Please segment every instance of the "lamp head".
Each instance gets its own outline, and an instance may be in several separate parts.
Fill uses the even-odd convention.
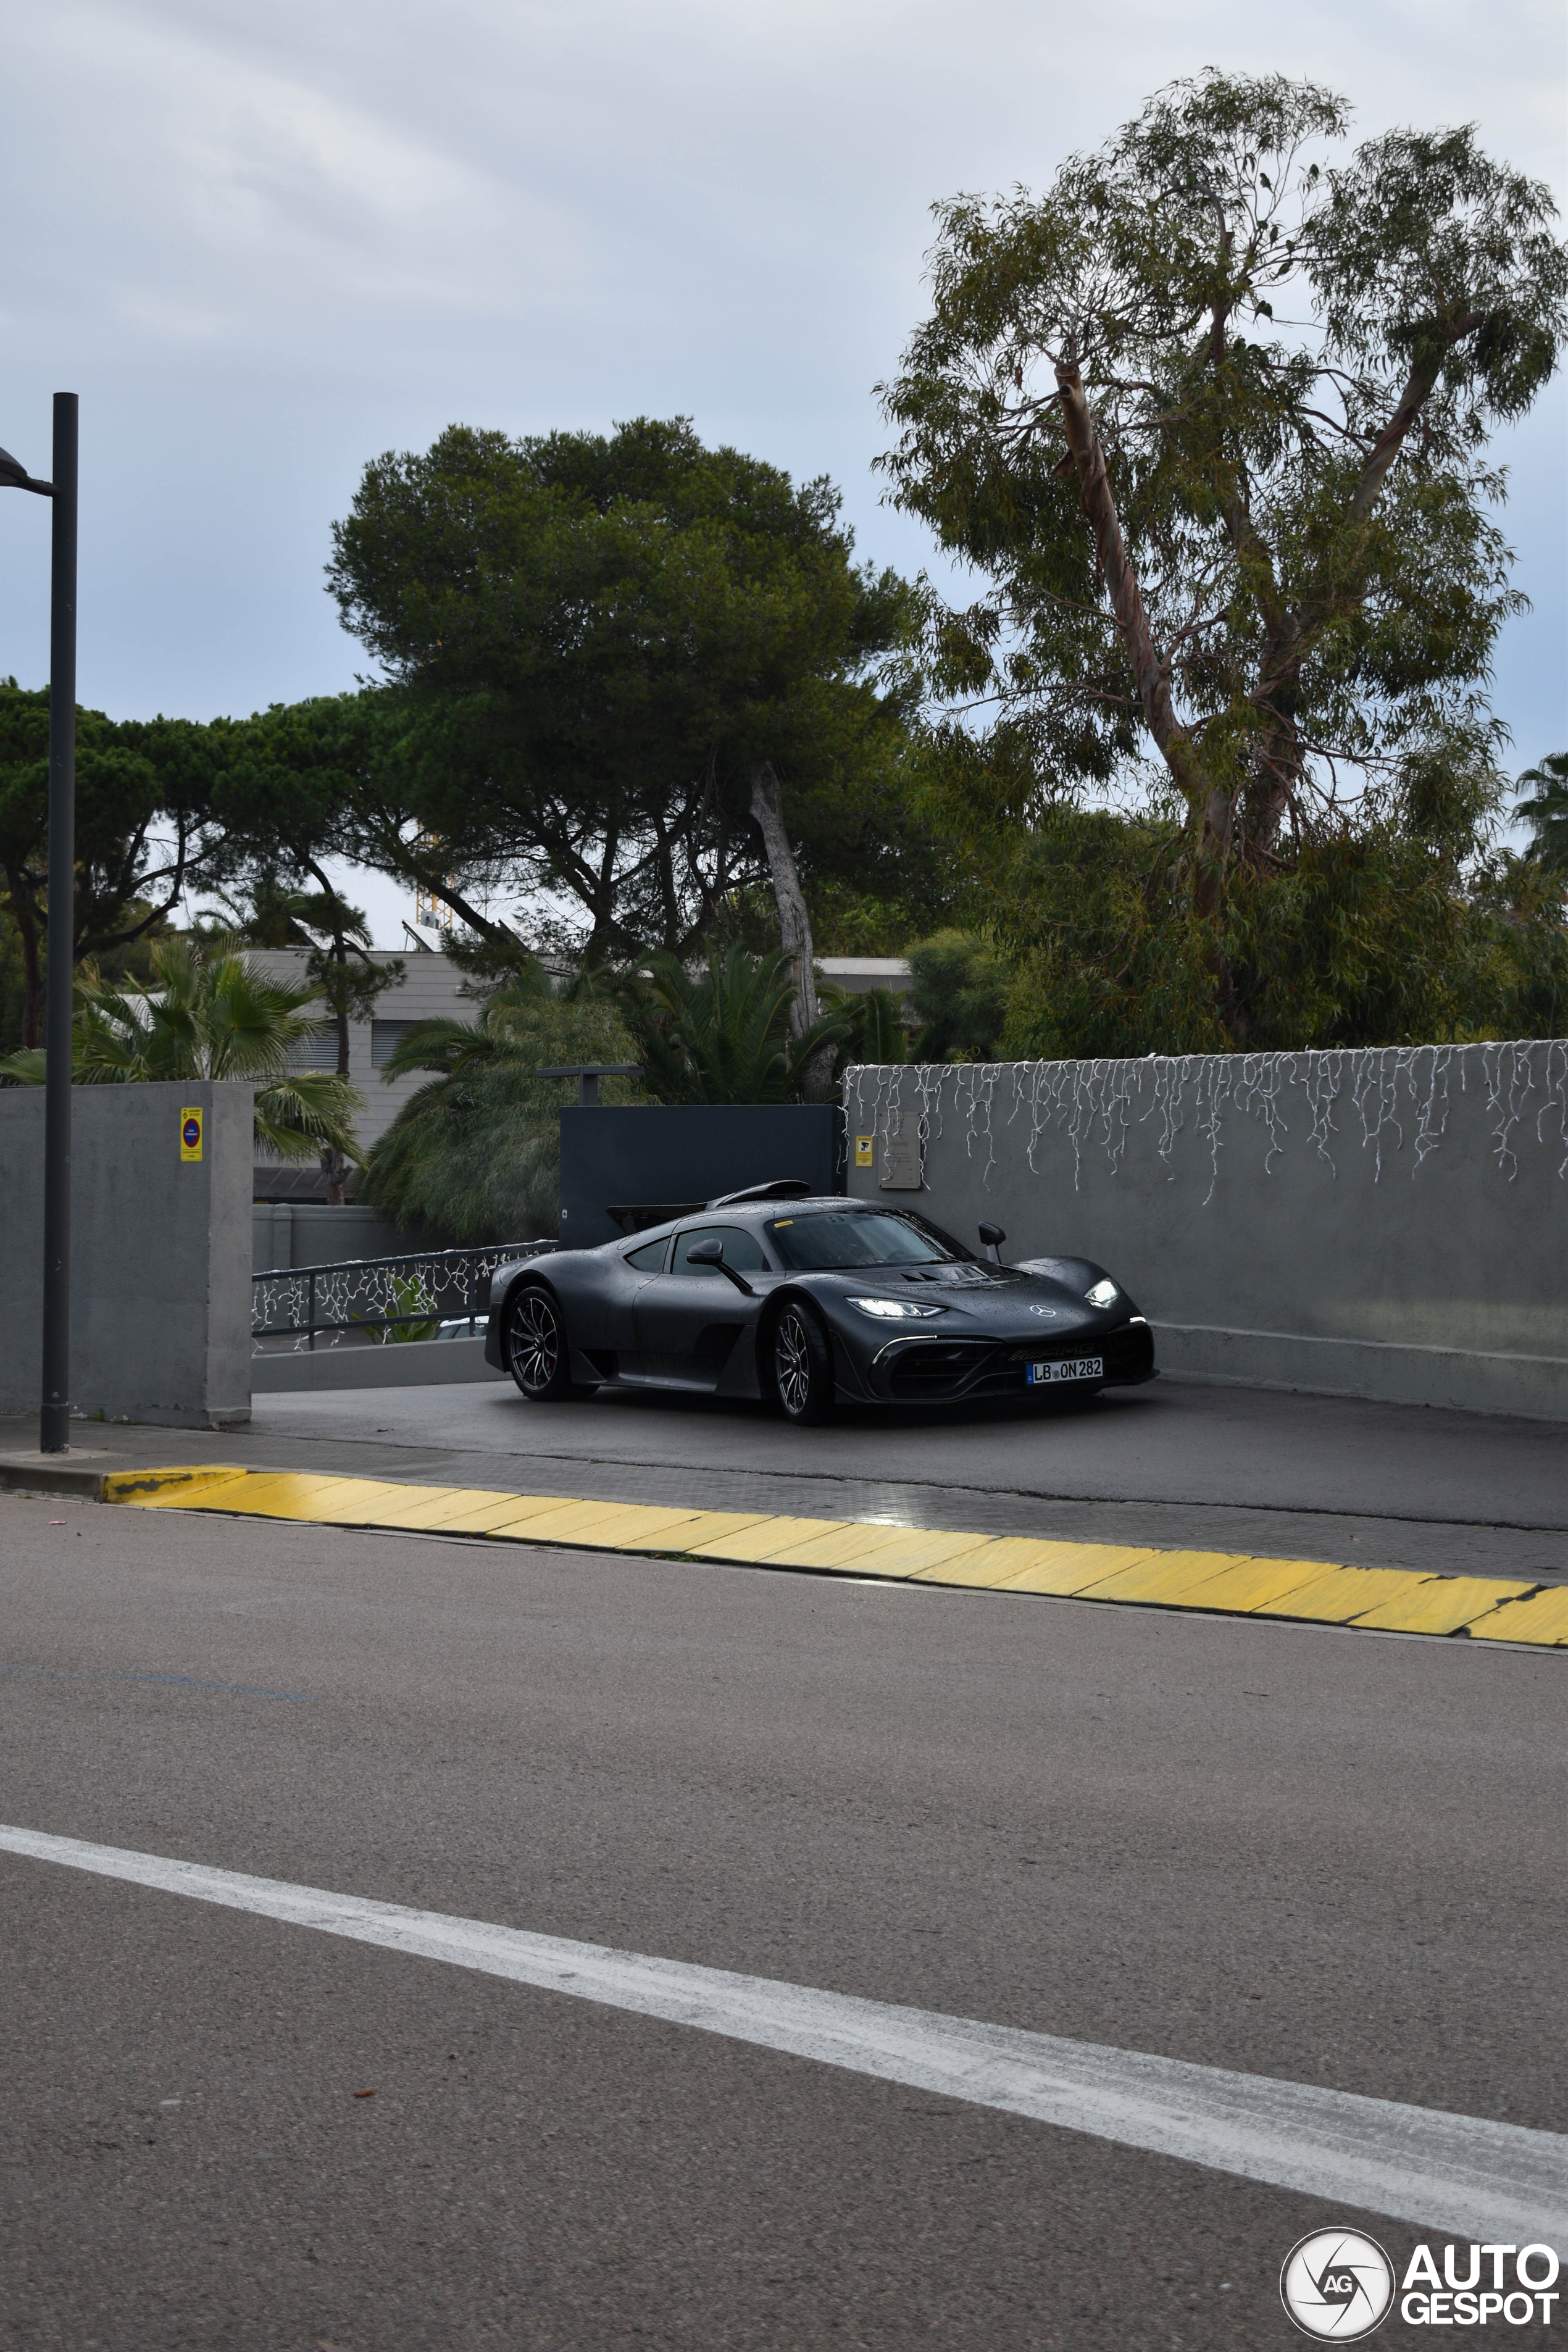
[[[5,449],[0,448],[0,488],[15,488],[34,492],[40,495],[52,496],[52,484],[32,478],[18,460]]]

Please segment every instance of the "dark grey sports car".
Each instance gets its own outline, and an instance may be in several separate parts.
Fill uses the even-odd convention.
[[[916,1213],[842,1198],[808,1197],[805,1184],[783,1181],[711,1201],[704,1211],[598,1247],[560,1252],[500,1266],[492,1280],[486,1356],[535,1402],[583,1397],[609,1383],[767,1400],[797,1423],[821,1423],[842,1402],[878,1404],[1088,1392],[1154,1378],[1152,1331],[1132,1301],[1100,1266],[1076,1257],[1050,1257],[1002,1265],[1000,1228],[981,1224],[984,1260]]]

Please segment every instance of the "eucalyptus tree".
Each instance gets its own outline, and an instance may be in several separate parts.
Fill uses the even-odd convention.
[[[1154,761],[1178,820],[1173,867],[1226,1030],[1247,1036],[1258,942],[1235,938],[1237,895],[1294,866],[1304,847],[1362,822],[1394,824],[1423,779],[1450,772],[1462,800],[1482,773],[1493,809],[1502,793],[1485,690],[1500,627],[1520,606],[1495,509],[1505,482],[1488,448],[1496,429],[1522,416],[1554,369],[1563,333],[1568,267],[1546,189],[1483,152],[1471,129],[1387,131],[1346,152],[1347,106],[1314,84],[1210,74],[1161,92],[1099,152],[1069,158],[1046,193],[939,205],[931,310],[883,396],[899,441],[883,460],[897,504],[922,516],[982,583],[973,604],[942,615],[933,633],[933,674],[951,697],[987,709],[1029,754],[1007,753],[1023,817]]]
[[[1520,785],[1533,789],[1519,800],[1517,813],[1528,822],[1533,836],[1531,856],[1542,867],[1555,874],[1568,875],[1568,751],[1547,755],[1537,766],[1526,771],[1518,780]]]

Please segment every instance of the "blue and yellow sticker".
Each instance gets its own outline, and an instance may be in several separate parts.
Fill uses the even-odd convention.
[[[180,1116],[180,1158],[183,1162],[200,1162],[203,1157],[204,1120],[202,1109],[198,1107],[188,1107],[182,1109]]]

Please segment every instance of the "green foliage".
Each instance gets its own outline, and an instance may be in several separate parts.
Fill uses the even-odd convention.
[[[1009,974],[987,941],[973,934],[952,929],[936,934],[910,950],[912,1012],[921,1027],[916,1051],[922,1061],[982,1062],[994,1060],[1007,1012]]]
[[[330,884],[324,861],[340,857],[394,876],[412,888],[424,887],[440,855],[418,832],[399,747],[407,723],[401,698],[394,693],[373,689],[271,707],[244,720],[213,723],[208,813],[219,839],[209,866],[233,908],[247,904],[246,930],[262,945],[333,937],[332,920],[342,903]]]
[[[399,1318],[384,1327],[384,1343],[411,1343],[435,1339],[438,1328],[438,1304],[416,1279],[391,1275],[388,1285],[394,1305],[403,1312]]]
[[[996,938],[1014,969],[1001,1051],[1004,1057],[1083,1057],[1226,1050],[1232,1041],[1215,1006],[1215,964],[1246,975],[1247,1041],[1258,1050],[1406,1044],[1561,1033],[1568,1003],[1568,933],[1561,905],[1520,860],[1482,866],[1468,882],[1453,856],[1393,825],[1308,843],[1289,871],[1241,877],[1215,919],[1194,922],[1183,887],[1181,824],[1062,807],[1015,844],[1013,862],[995,896]]]
[[[231,939],[176,937],[159,940],[151,952],[153,993],[117,989],[89,964],[78,979],[73,1040],[73,1082],[86,1084],[240,1079],[256,1085],[254,1136],[258,1149],[272,1159],[309,1159],[324,1147],[350,1158],[357,1153],[351,1122],[363,1099],[345,1079],[329,1072],[291,1070],[290,1061],[322,1023],[303,1009],[317,1000],[312,987],[291,988],[265,975]],[[43,1084],[47,1051],[31,1047],[0,1060],[0,1082]]]
[[[1568,752],[1548,755],[1538,766],[1525,772],[1518,780],[1520,786],[1533,786],[1533,792],[1520,800],[1517,812],[1529,822],[1534,837],[1531,857],[1543,868],[1554,874],[1568,875]]]
[[[23,1043],[23,1023],[27,990],[27,977],[21,934],[7,904],[0,900],[0,1056],[17,1050]]]
[[[903,1001],[889,988],[854,992],[829,989],[823,991],[823,1008],[845,1021],[848,1034],[840,1051],[843,1064],[902,1064],[911,1059],[909,1015]]]
[[[1346,109],[1313,85],[1211,75],[1162,92],[1097,154],[1069,158],[1047,194],[941,205],[931,307],[884,399],[900,440],[884,462],[896,497],[982,577],[971,609],[932,613],[926,659],[937,689],[991,720],[991,741],[938,728],[950,799],[979,793],[966,821],[1037,829],[1045,877],[1079,871],[1092,904],[1049,919],[1104,941],[1096,988],[1131,989],[1136,1004],[1165,1003],[1184,1033],[1254,1044],[1276,1017],[1254,997],[1277,968],[1311,974],[1310,996],[1354,1025],[1417,1017],[1391,976],[1386,995],[1365,925],[1396,914],[1421,840],[1444,871],[1449,853],[1425,832],[1418,777],[1494,779],[1500,736],[1484,701],[1499,628],[1520,605],[1492,511],[1504,482],[1486,461],[1489,436],[1527,409],[1557,362],[1568,274],[1547,191],[1479,152],[1471,131],[1382,135],[1336,163]],[[1156,762],[1162,919],[1152,929],[1131,877],[1086,875],[1087,837],[1058,812],[1132,775],[1139,761]],[[1073,1025],[1117,1024],[1110,998]],[[1270,943],[1258,927],[1278,916],[1287,935]],[[1463,823],[1447,782],[1445,824]]]
[[[492,993],[473,1024],[447,1019],[419,1024],[403,1041],[384,1074],[389,1079],[423,1069],[437,1074],[400,1111],[388,1131],[371,1147],[359,1197],[402,1224],[425,1224],[459,1242],[515,1241],[555,1233],[559,1217],[559,1111],[576,1097],[573,1082],[539,1078],[539,1068],[584,1062],[616,1063],[637,1059],[626,1029],[612,1004],[594,996],[560,999],[536,970]],[[602,1100],[625,1103],[642,1098],[635,1081],[603,1081]]]
[[[215,756],[213,730],[181,719],[116,723],[100,712],[79,708],[77,717],[75,960],[106,959],[161,930],[186,888],[206,875],[217,845],[208,806]],[[0,891],[16,930],[24,965],[20,1043],[37,1044],[41,1034],[47,908],[48,695],[0,678]]]
[[[791,1029],[796,994],[789,959],[780,952],[753,957],[736,941],[721,956],[710,944],[702,971],[695,974],[668,951],[656,951],[630,980],[625,996],[626,1014],[651,1092],[670,1103],[780,1103],[802,1100],[814,1081],[813,1064],[844,1047],[853,1033],[850,1019],[839,1009],[826,1011],[797,1036]]]
[[[830,484],[805,484],[730,448],[706,449],[686,422],[641,419],[605,436],[559,434],[514,441],[500,434],[452,427],[424,456],[388,454],[368,467],[350,517],[337,528],[331,581],[346,624],[386,667],[394,684],[382,702],[398,740],[380,782],[423,829],[427,884],[481,935],[504,929],[477,907],[472,877],[571,900],[593,961],[654,940],[685,953],[731,895],[763,874],[761,845],[749,814],[752,772],[769,760],[784,780],[802,874],[846,877],[864,892],[893,886],[903,830],[904,687],[890,673],[917,617],[914,596],[893,574],[857,567]],[[381,825],[372,862],[409,856]]]

